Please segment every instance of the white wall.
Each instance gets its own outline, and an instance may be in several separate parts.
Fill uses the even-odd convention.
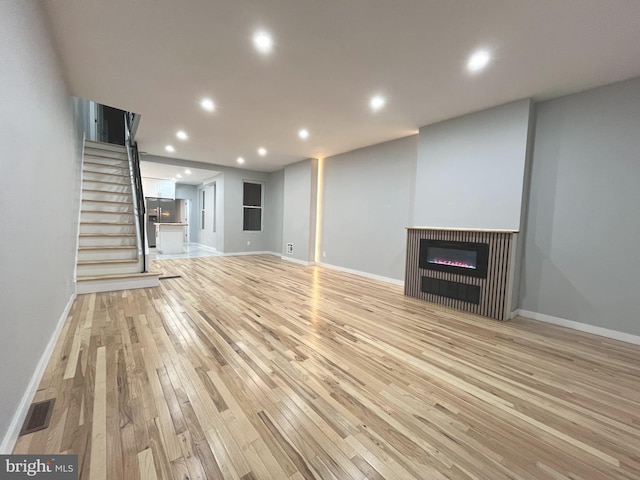
[[[0,243],[0,302],[1,308],[0,365],[0,435],[4,436],[60,318],[75,291],[74,279],[79,201],[79,183],[81,132],[74,129],[74,103],[68,94],[59,65],[46,28],[40,2],[25,0],[3,0],[0,18],[0,90],[2,94],[2,107],[0,111],[0,160],[3,173],[0,177],[0,202],[3,212],[3,237]],[[76,103],[76,125],[82,125],[82,107]]]
[[[525,260],[521,284],[521,309],[533,312],[640,336],[640,323],[636,299],[640,282],[640,251],[638,247],[640,230],[640,79],[635,79],[538,104],[525,251]]]
[[[412,225],[417,226],[519,230],[520,224],[531,103],[528,99],[515,102],[425,127],[420,129],[415,187],[415,203]]]
[[[315,249],[315,218],[318,165],[318,159],[308,159],[303,161],[287,166],[284,173],[284,199],[282,245],[281,250],[283,257],[306,263],[314,261]],[[286,254],[286,243],[293,243],[293,254]]]
[[[415,170],[418,135],[408,137],[368,147],[325,159],[323,164],[322,221],[320,248],[322,253],[320,262],[328,264],[399,280],[403,280],[406,245],[406,228],[410,223],[410,217],[413,177]]]

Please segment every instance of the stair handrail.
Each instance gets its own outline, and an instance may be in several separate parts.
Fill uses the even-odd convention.
[[[125,141],[127,148],[129,162],[132,175],[135,201],[135,214],[137,218],[142,260],[142,274],[147,272],[146,250],[145,221],[145,212],[144,197],[140,167],[140,158],[137,143],[134,139],[135,133],[140,116],[131,112],[125,112]]]

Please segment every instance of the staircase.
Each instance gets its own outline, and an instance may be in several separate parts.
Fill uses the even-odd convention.
[[[141,249],[144,248],[137,231],[131,175],[126,147],[87,140],[85,144],[83,163],[82,196],[77,262],[77,293],[87,293],[157,286],[159,273],[142,273]]]

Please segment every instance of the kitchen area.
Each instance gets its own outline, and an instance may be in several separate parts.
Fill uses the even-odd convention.
[[[215,225],[213,221],[213,197],[210,193],[212,182],[219,178],[220,171],[188,167],[174,163],[167,163],[165,159],[142,152],[140,166],[145,207],[146,247],[150,259],[192,258],[219,255],[216,249],[210,245],[208,236],[215,235]],[[203,190],[207,190],[207,204],[203,203],[204,197]],[[206,226],[202,223],[206,215]]]
[[[175,254],[184,253],[189,242],[188,220],[190,212],[190,203],[187,199],[175,199],[175,182],[171,180],[143,177],[142,181],[145,198],[147,242],[149,249],[155,248],[159,254]]]

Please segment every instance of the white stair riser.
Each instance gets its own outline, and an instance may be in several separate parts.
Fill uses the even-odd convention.
[[[128,164],[128,156],[126,153],[118,154],[110,152],[100,151],[90,149],[89,151],[85,150],[84,159],[88,161],[99,163],[103,163],[116,164],[124,166],[124,165]]]
[[[97,190],[102,191],[106,193],[122,193],[129,194],[131,191],[131,186],[129,183],[125,184],[120,184],[104,183],[100,181],[85,180],[83,183],[83,188],[89,190]]]
[[[159,282],[157,277],[148,277],[115,279],[110,279],[86,281],[79,281],[77,284],[77,294],[83,294],[101,292],[125,290],[132,289],[157,287]]]
[[[102,201],[106,203],[111,202],[126,202],[132,205],[133,203],[132,196],[130,193],[110,192],[98,192],[85,190],[82,192],[83,200],[91,200]],[[83,205],[83,209],[87,209],[85,205]],[[87,202],[90,203],[97,203],[95,202]]]
[[[93,202],[87,202],[85,201],[82,207],[84,212],[92,211],[107,212],[115,212],[123,214],[132,214],[133,212],[131,205],[125,204],[115,203]],[[104,219],[108,219],[112,217],[105,216]]]
[[[83,211],[81,214],[81,222],[90,222],[103,221],[123,223],[130,223],[134,222],[134,215],[130,213],[119,213],[115,214],[99,212],[100,213],[88,212]]]
[[[105,264],[77,265],[77,275],[81,276],[108,275],[126,273],[137,273],[142,269],[138,261],[137,263],[117,264]]]
[[[116,151],[110,151],[89,147],[85,147],[84,156],[87,157],[108,158],[116,159],[122,161],[128,161],[128,155],[126,151],[114,152]]]
[[[85,143],[85,151],[88,149],[98,150],[98,151],[110,153],[126,153],[126,147],[121,145],[109,144],[100,143],[87,140]]]
[[[125,225],[109,225],[87,224],[80,224],[80,234],[90,233],[95,234],[99,233],[108,234],[114,234],[121,233],[131,234],[135,233],[135,224]]]
[[[139,258],[137,248],[132,249],[113,249],[91,250],[78,250],[78,261],[108,260],[130,260]]]
[[[85,163],[83,166],[84,170],[89,170],[98,172],[118,174],[121,175],[129,175],[129,171],[128,167],[124,167],[112,165],[97,164],[89,163]]]
[[[107,175],[103,173],[95,173],[88,171],[83,171],[83,181],[102,181],[119,184],[126,185],[131,185],[131,181],[129,177]]]
[[[126,237],[92,237],[79,237],[79,246],[108,246],[131,245],[136,245],[136,236]]]

